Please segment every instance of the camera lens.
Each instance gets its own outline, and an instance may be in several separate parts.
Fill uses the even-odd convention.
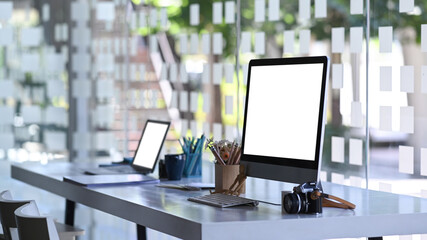
[[[301,204],[300,199],[298,195],[294,193],[288,193],[290,194],[286,194],[283,201],[284,207],[286,212],[290,214],[299,213],[299,212],[301,208]]]

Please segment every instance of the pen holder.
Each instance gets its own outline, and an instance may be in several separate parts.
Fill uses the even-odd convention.
[[[225,165],[215,164],[215,192],[222,192],[228,190],[235,181],[236,179],[239,174],[240,165]],[[242,182],[243,186],[238,191],[240,194],[245,193],[245,182]]]
[[[190,153],[186,154],[186,162],[184,167],[184,171],[183,173],[185,177],[197,177],[201,176],[202,171],[201,166],[201,161],[202,153],[200,152],[196,152],[198,153]]]

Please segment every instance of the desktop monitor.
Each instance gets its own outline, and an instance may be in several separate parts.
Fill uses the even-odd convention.
[[[322,150],[326,112],[326,97],[328,73],[328,57],[310,57],[251,60],[249,64],[245,113],[242,140],[242,149],[241,164],[245,166],[246,176],[296,183],[301,183],[311,181],[318,181]]]

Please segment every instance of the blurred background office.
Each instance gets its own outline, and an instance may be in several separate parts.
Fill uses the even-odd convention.
[[[92,162],[108,159],[118,160],[125,156],[132,156],[146,119],[172,120],[172,127],[162,154],[179,152],[179,144],[173,139],[204,134],[219,139],[240,140],[246,91],[247,63],[253,58],[268,58],[315,55],[328,55],[331,60],[325,135],[321,179],[335,183],[427,198],[427,94],[427,2],[418,0],[245,0],[218,1],[211,0],[1,0],[0,8],[0,189],[13,189],[17,198],[43,199],[42,211],[63,219],[64,200],[56,196],[10,179],[10,163],[31,161],[46,164],[53,161]],[[82,239],[128,239],[136,236],[134,224],[94,210],[79,206],[76,213],[77,223],[88,232]],[[392,236],[387,239],[427,239],[425,235]],[[149,238],[166,240],[171,237],[149,230]],[[270,182],[258,187],[267,190],[275,183]],[[207,151],[203,160],[208,164],[212,158]]]

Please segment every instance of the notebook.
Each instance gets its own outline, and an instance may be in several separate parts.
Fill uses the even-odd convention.
[[[63,179],[64,182],[69,182],[78,185],[88,187],[103,186],[126,185],[138,184],[147,183],[157,183],[160,181],[152,177],[138,174],[121,174],[119,175],[91,175],[69,176],[64,176]]]
[[[147,174],[153,172],[169,128],[170,122],[157,121],[153,120],[147,120],[132,161],[128,164],[116,165],[114,164],[106,166],[104,165],[101,167],[89,169],[84,169],[84,173],[91,175],[125,174]]]

